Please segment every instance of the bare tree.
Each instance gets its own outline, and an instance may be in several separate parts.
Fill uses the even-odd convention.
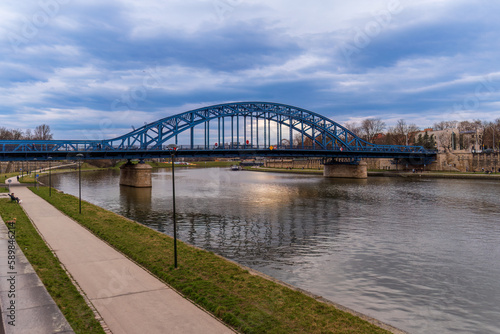
[[[441,132],[436,135],[436,136],[441,147],[443,147],[446,153],[446,150],[450,150],[451,146],[451,134],[445,131],[441,131]]]
[[[403,119],[399,119],[401,120],[398,120],[395,127],[390,129],[394,136],[393,138],[395,142],[395,144],[400,145],[409,145],[410,137],[412,133],[415,133],[419,131],[419,128],[414,124],[407,124],[405,120]]]
[[[484,129],[483,134],[483,144],[486,148],[490,148],[495,150],[496,152],[500,146],[500,118],[492,122],[483,122]]]
[[[343,126],[348,130],[355,134],[355,135],[360,136],[360,127],[358,123],[353,121],[354,122],[346,122]]]
[[[493,148],[495,151],[499,149],[500,147],[500,118],[499,118],[495,120],[493,124]]]
[[[1,127],[0,130],[0,139],[7,140],[19,140],[23,139],[23,133],[21,130],[17,129],[8,129],[4,127]]]
[[[290,140],[288,139],[282,139],[280,145],[283,147],[289,147],[290,145]]]
[[[360,131],[366,141],[373,141],[374,138],[376,134],[380,133],[385,129],[386,125],[380,118],[369,118],[364,120],[361,124]]]
[[[23,136],[24,138],[22,139],[31,140],[33,139],[33,135],[31,129],[27,129],[25,132],[24,136]]]
[[[442,130],[455,128],[457,127],[458,121],[440,121],[442,122],[434,123],[433,128],[433,129],[437,131]]]
[[[482,129],[483,127],[483,125],[481,121],[479,120],[475,120],[473,121],[463,121],[459,123],[458,124],[458,129],[462,132],[472,131],[476,131]]]
[[[46,125],[47,124],[43,124],[36,127],[33,134],[33,138],[31,139],[38,140],[52,140],[53,136],[51,133],[50,126]]]
[[[13,129],[12,131],[11,129],[12,139],[13,140],[20,140],[24,139],[22,130],[18,129]]]
[[[10,130],[8,130],[8,129],[4,127],[0,127],[0,139],[4,140],[8,140],[10,136]]]

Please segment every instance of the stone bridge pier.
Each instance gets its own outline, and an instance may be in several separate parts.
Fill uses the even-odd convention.
[[[151,175],[152,171],[152,167],[142,161],[140,163],[134,164],[129,160],[128,162],[120,167],[120,185],[122,185],[139,188],[143,188],[152,187],[152,180]]]
[[[324,177],[333,178],[346,178],[365,179],[368,177],[367,168],[367,163],[363,161],[356,161],[350,158],[337,158],[335,159],[330,159],[324,163],[324,171],[323,173]]]

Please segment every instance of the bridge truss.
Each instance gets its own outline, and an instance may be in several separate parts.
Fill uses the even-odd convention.
[[[416,162],[427,163],[434,158],[435,154],[419,146],[376,145],[362,139],[341,125],[319,114],[303,109],[283,104],[263,102],[238,102],[210,106],[167,117],[145,125],[126,134],[112,139],[102,140],[61,140],[39,141],[0,141],[0,160],[6,161],[19,160],[46,160],[47,158],[71,160],[77,159],[77,155],[83,155],[85,159],[141,159],[163,157],[172,153],[169,149],[173,144],[177,146],[176,155],[188,157],[229,156],[313,157],[336,158],[348,157],[355,160],[362,158],[381,158],[412,159]]]

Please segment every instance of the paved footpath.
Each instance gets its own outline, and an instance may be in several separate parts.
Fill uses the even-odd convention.
[[[113,334],[128,333],[201,333],[205,334],[216,333],[235,333],[233,331],[204,311],[199,308],[130,260],[95,236],[76,222],[63,214],[24,186],[18,184],[14,177],[11,190],[22,200],[21,204],[46,241],[98,311],[109,329]]]

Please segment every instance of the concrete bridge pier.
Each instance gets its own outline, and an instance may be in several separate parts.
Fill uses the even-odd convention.
[[[146,164],[142,161],[140,163],[134,164],[129,160],[127,163],[120,167],[120,185],[131,186],[131,187],[142,188],[152,187],[152,180],[151,176],[152,168],[150,165]]]
[[[332,161],[324,164],[324,177],[333,178],[346,178],[365,179],[368,177],[367,170],[367,162],[362,161],[357,164],[344,163]]]

